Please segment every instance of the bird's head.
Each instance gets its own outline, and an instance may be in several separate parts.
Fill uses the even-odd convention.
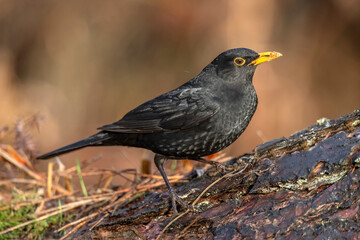
[[[238,80],[251,81],[253,75],[257,65],[261,63],[275,59],[283,55],[277,52],[268,52],[258,53],[250,49],[244,48],[238,48],[226,51],[222,53],[212,61],[210,65],[215,68],[216,74],[221,78],[226,81],[236,81]]]

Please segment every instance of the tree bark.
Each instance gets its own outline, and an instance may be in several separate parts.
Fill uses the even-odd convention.
[[[103,219],[101,223],[91,231],[87,224],[77,231],[76,237],[105,238],[110,237],[124,239],[153,239],[159,236],[163,239],[262,239],[266,238],[287,239],[316,239],[360,238],[360,168],[360,109],[352,113],[335,120],[322,119],[316,124],[294,134],[288,138],[283,137],[258,146],[250,153],[231,160],[226,164],[236,169],[224,174],[211,167],[202,177],[190,179],[188,183],[176,186],[177,194],[187,196],[183,199],[189,203],[193,202],[204,189],[215,181],[217,181],[199,200],[196,205],[202,212],[186,212],[176,220],[171,209],[168,194],[164,187],[158,192],[147,193],[142,199],[127,204]]]

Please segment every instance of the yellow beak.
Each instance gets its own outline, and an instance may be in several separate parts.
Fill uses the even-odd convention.
[[[262,52],[264,53],[259,53],[259,57],[248,64],[248,66],[253,65],[255,65],[254,66],[264,62],[270,61],[277,58],[282,56],[282,54],[277,52]]]

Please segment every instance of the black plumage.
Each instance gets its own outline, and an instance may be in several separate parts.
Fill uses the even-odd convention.
[[[263,62],[272,60],[282,55],[273,51],[259,54],[252,50],[244,48],[239,48],[223,52],[202,70],[200,74],[176,89],[161,95],[139,106],[128,113],[120,121],[98,128],[102,131],[92,136],[38,157],[38,159],[45,159],[88,146],[111,146],[116,145],[137,147],[149,149],[155,153],[155,163],[163,177],[170,191],[174,211],[177,212],[175,200],[185,207],[190,207],[175,194],[169,182],[163,169],[163,164],[168,158],[179,159],[190,159],[209,163],[220,167],[219,163],[203,159],[202,157],[215,153],[227,147],[238,138],[248,125],[257,107],[257,96],[252,81],[253,76],[257,65]]]

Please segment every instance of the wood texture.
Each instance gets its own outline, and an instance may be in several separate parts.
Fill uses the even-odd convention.
[[[294,134],[288,138],[280,138],[258,146],[252,153],[230,160],[227,164],[236,170],[221,179],[204,194],[196,205],[202,212],[189,212],[169,225],[170,221],[174,219],[166,189],[162,188],[157,192],[149,192],[144,197],[120,207],[106,218],[95,228],[89,231],[90,226],[86,225],[77,231],[76,237],[134,239],[155,239],[168,224],[166,231],[160,235],[161,239],[262,239],[266,238],[287,239],[302,238],[300,239],[358,238],[360,234],[359,218],[360,214],[360,109],[352,113],[335,120],[320,119],[316,124]],[[225,175],[212,167],[201,177],[190,179],[188,183],[177,185],[176,189],[180,196],[184,195],[186,202],[191,203],[208,185]],[[99,220],[94,218],[93,224]]]

